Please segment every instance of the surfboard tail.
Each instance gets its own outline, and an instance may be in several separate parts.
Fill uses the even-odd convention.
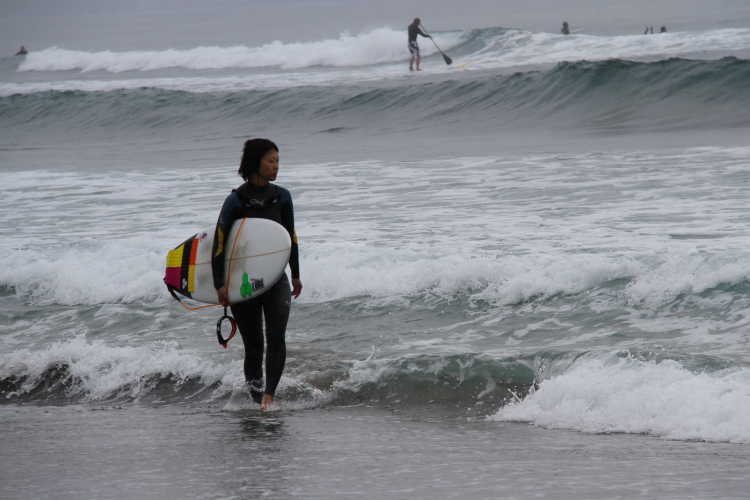
[[[180,300],[175,296],[175,292],[192,299],[191,293],[195,290],[195,262],[197,253],[199,238],[197,234],[167,253],[166,271],[164,281],[170,293],[178,300]]]

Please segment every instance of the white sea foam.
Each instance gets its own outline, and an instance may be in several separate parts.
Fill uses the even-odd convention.
[[[750,443],[750,369],[731,369],[710,373],[693,373],[674,361],[648,362],[631,359],[591,359],[577,362],[563,374],[541,382],[539,389],[521,401],[506,406],[490,419],[500,421],[526,421],[549,428],[569,429],[590,433],[604,433],[619,432],[649,434],[669,439],[743,443]]]
[[[130,71],[146,71],[169,68],[182,68],[192,70],[275,67],[290,69],[317,66],[364,66],[397,61],[409,57],[403,32],[382,28],[354,36],[344,33],[339,38],[313,42],[284,44],[277,41],[258,47],[249,48],[244,46],[226,47],[199,47],[189,50],[115,52],[107,51],[94,53],[68,50],[55,47],[31,53],[19,67],[19,71],[60,71],[79,70],[83,72],[100,71],[115,73]],[[457,35],[443,35],[448,48],[451,44],[447,41],[459,39]],[[425,53],[430,54],[434,49],[426,48]]]
[[[431,296],[450,297],[461,294],[467,301],[502,306],[540,297],[581,294],[620,279],[629,282],[614,299],[634,307],[658,308],[682,294],[695,295],[720,286],[746,283],[750,277],[750,235],[736,204],[747,196],[740,181],[748,148],[691,150],[678,158],[584,154],[576,158],[536,157],[496,159],[466,158],[404,164],[303,165],[286,167],[279,181],[294,193],[305,291],[299,300],[307,304],[357,297]],[[167,300],[163,279],[166,252],[214,221],[225,194],[239,183],[232,168],[212,168],[199,171],[130,171],[114,178],[104,173],[58,173],[51,177],[47,171],[6,173],[0,191],[0,229],[13,237],[3,240],[0,256],[0,286],[12,286],[21,297],[34,303],[73,305]],[[181,193],[192,193],[189,203],[174,204]],[[29,209],[21,213],[13,208],[23,201]]]
[[[535,297],[574,294],[594,289],[612,280],[636,277],[645,266],[632,258],[613,258],[591,255],[581,255],[562,260],[556,255],[499,256],[486,253],[456,252],[424,252],[406,249],[371,248],[362,244],[351,243],[342,245],[321,245],[305,253],[305,264],[309,290],[308,296],[300,298],[301,302],[331,300],[361,296],[390,297],[398,295],[419,295],[426,294],[449,297],[457,293],[469,293],[471,301],[483,301],[498,305],[512,304]]]
[[[637,276],[627,287],[625,293],[631,304],[643,303],[650,307],[655,307],[671,301],[679,294],[698,294],[722,284],[730,285],[750,281],[750,261],[746,254],[737,252],[725,252],[721,256],[701,254],[697,252],[692,252],[686,255],[672,255],[669,259]]]
[[[292,88],[304,86],[335,86],[370,82],[405,77],[402,64],[359,68],[336,69],[274,72],[270,71],[248,75],[218,76],[177,76],[166,78],[154,78],[143,75],[133,79],[132,73],[128,73],[128,78],[115,78],[103,80],[93,79],[75,79],[55,81],[43,81],[20,83],[0,83],[0,97],[18,94],[31,94],[50,91],[63,92],[73,91],[96,92],[150,88],[196,93],[225,92]],[[438,72],[444,68],[437,68]]]
[[[305,294],[299,299],[300,303],[316,303],[364,296],[375,298],[403,296],[450,297],[461,294],[472,303],[481,302],[501,306],[541,297],[576,294],[593,290],[611,281],[624,279],[630,282],[621,293],[630,304],[654,308],[673,300],[680,294],[693,294],[718,285],[746,282],[750,273],[750,258],[746,257],[739,263],[733,256],[691,256],[688,266],[679,255],[663,254],[664,262],[656,264],[634,256],[572,255],[564,259],[559,255],[539,253],[522,256],[437,251],[423,252],[413,249],[373,248],[366,245],[342,242],[337,244],[322,244],[302,251],[302,267],[305,272]],[[104,243],[88,242],[20,249],[7,249],[0,258],[0,285],[13,287],[21,299],[37,305],[61,304],[66,306],[163,301],[170,300],[163,283],[166,251],[180,241],[112,241]]]
[[[64,305],[89,305],[118,302],[129,303],[154,300],[164,298],[164,286],[161,281],[164,275],[165,255],[162,249],[122,241],[106,243],[83,242],[79,244],[44,247],[37,249],[8,249],[0,259],[0,284],[14,287],[18,295],[37,305],[59,304]]]
[[[408,57],[403,32],[385,28],[357,35],[342,34],[339,38],[315,42],[283,44],[277,41],[258,47],[202,47],[186,50],[116,52],[106,51],[93,53],[53,47],[29,54],[18,70],[22,72],[39,71],[61,71],[127,73],[127,78],[111,77],[104,79],[67,78],[57,81],[28,81],[22,83],[0,83],[0,96],[51,91],[106,91],[147,87],[194,92],[218,92],[317,85],[338,85],[407,77],[404,64]],[[642,35],[620,36],[563,35],[512,30],[495,30],[486,34],[481,47],[470,53],[454,57],[454,64],[472,63],[458,69],[451,69],[442,64],[430,68],[430,72],[450,76],[462,71],[512,68],[533,65],[552,65],[565,61],[598,61],[614,58],[652,61],[672,57],[690,57],[713,58],[745,54],[750,43],[750,29],[724,29],[699,32],[678,32],[647,36]],[[435,39],[443,50],[449,52],[475,35],[474,31],[435,33]],[[246,70],[235,75],[194,76],[193,70],[233,70]],[[149,71],[177,68],[187,71],[170,77],[147,77]],[[433,45],[422,41],[423,54],[428,56],[437,52]],[[134,70],[142,74],[133,77]]]
[[[203,357],[180,352],[175,344],[166,343],[133,347],[111,347],[102,342],[89,342],[83,336],[70,340],[51,344],[45,351],[21,349],[0,356],[0,379],[25,379],[17,392],[6,397],[11,397],[23,394],[37,387],[48,369],[60,366],[66,367],[70,378],[68,395],[93,400],[118,396],[136,398],[147,395],[159,378],[170,377],[178,387],[190,379],[198,379],[207,387],[219,382],[231,388],[241,374],[240,362],[236,361],[230,366],[215,363]]]
[[[355,244],[337,244],[303,252],[303,266],[306,270],[306,292],[300,302],[318,302],[365,295],[373,297],[430,293],[449,296],[458,292],[473,292],[473,299],[500,304],[509,304],[541,295],[569,294],[585,291],[613,279],[630,277],[642,266],[636,262],[618,262],[600,257],[582,257],[559,263],[553,256],[511,257],[499,259],[493,257],[451,254],[429,255],[411,250],[371,249]],[[129,303],[167,299],[163,280],[165,253],[171,246],[120,241],[101,244],[92,242],[31,249],[9,249],[0,259],[0,284],[13,287],[20,296],[34,304],[89,305],[117,302]]]
[[[582,61],[600,61],[610,59],[644,59],[648,60],[699,54],[703,56],[732,55],[745,50],[750,42],[750,29],[723,29],[698,32],[686,32],[664,33],[652,36],[636,35],[616,36],[568,35],[512,31],[491,41],[486,48],[471,56],[473,60],[472,65],[478,68],[490,68]]]
[[[182,388],[188,382],[200,382],[193,390],[201,392],[207,387],[213,387],[211,392],[202,396],[213,399],[231,395],[225,406],[230,409],[257,408],[248,397],[240,358],[235,356],[216,358],[186,352],[173,342],[160,342],[132,347],[115,347],[99,341],[89,341],[82,335],[75,338],[50,344],[43,350],[20,349],[0,355],[0,380],[23,380],[16,391],[4,395],[9,400],[39,389],[40,384],[50,384],[43,379],[51,371],[62,367],[66,370],[64,388],[57,387],[59,397],[72,397],[82,401],[94,401],[112,398],[142,398],[150,395],[157,384],[165,379],[170,381],[170,395],[189,399],[194,395]],[[304,382],[287,376],[281,379],[278,389],[284,408],[304,408],[325,400],[330,396]]]

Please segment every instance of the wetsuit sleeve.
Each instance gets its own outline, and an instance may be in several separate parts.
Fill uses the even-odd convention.
[[[418,34],[422,36],[423,37],[429,37],[429,35],[428,35],[424,32],[422,30],[419,26],[418,29]]]
[[[226,199],[222,208],[216,225],[212,250],[212,257],[211,262],[214,284],[215,288],[218,289],[224,286],[225,265],[227,248],[225,246],[226,240],[234,222],[239,218],[238,216],[243,205],[238,195],[233,191]]]
[[[294,223],[293,205],[291,195],[289,191],[283,188],[279,187],[281,207],[281,223],[287,230],[291,239],[291,251],[289,263],[292,275],[292,279],[300,279],[299,268],[299,260],[298,243]]]

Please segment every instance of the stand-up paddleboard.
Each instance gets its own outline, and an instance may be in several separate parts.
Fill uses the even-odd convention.
[[[274,285],[284,272],[291,252],[291,239],[286,229],[278,223],[266,219],[246,218],[235,221],[225,243],[225,253],[227,257],[225,268],[225,282],[228,288],[228,298],[231,303],[241,302],[257,297]],[[175,292],[197,301],[213,304],[218,303],[218,296],[214,286],[211,262],[215,225],[198,233],[168,253],[165,282],[170,292],[178,300]]]

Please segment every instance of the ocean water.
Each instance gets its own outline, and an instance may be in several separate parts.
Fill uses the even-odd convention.
[[[386,27],[317,41],[127,51],[66,49],[63,43],[0,61],[0,457],[0,495],[4,498],[595,498],[747,498],[750,479],[750,224],[747,206],[750,148],[750,29],[733,27],[650,35],[570,35],[494,27],[434,33],[439,46],[455,60],[450,68],[424,39],[423,74],[406,72],[404,32]],[[171,299],[162,281],[167,251],[216,219],[222,201],[242,181],[235,175],[243,140],[264,135],[280,144],[279,181],[294,197],[304,291],[294,305],[287,333],[288,359],[273,412],[260,412],[243,389],[241,339],[222,350],[214,336],[218,307],[188,312]]]

